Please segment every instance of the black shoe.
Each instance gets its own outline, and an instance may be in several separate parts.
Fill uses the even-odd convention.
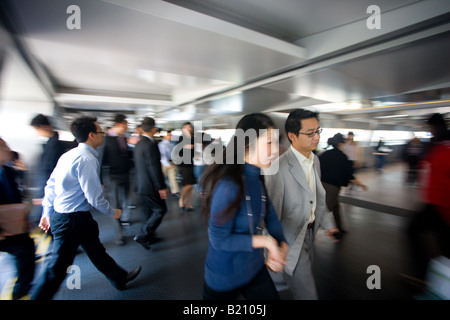
[[[163,239],[160,237],[153,236],[149,239],[148,239],[146,243],[148,244],[146,245],[151,245],[162,241]]]
[[[12,300],[28,300],[31,298],[27,295],[29,290],[24,292],[20,292],[18,293],[19,292],[12,293]]]
[[[148,242],[141,237],[137,236],[135,236],[134,239],[137,243],[141,244],[146,250],[150,250],[151,247],[150,246]]]
[[[135,269],[127,273],[127,274],[123,282],[119,283],[116,284],[116,288],[119,290],[125,290],[127,283],[128,283],[133,280],[138,276],[142,269],[142,267],[140,266]]]

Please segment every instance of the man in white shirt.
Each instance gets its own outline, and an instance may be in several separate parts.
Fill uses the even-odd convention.
[[[287,264],[284,270],[284,278],[295,300],[314,300],[319,299],[313,274],[313,256],[315,236],[319,228],[325,229],[331,239],[335,240],[333,235],[338,232],[331,214],[326,205],[324,188],[320,182],[320,164],[317,156],[313,153],[319,142],[321,130],[317,113],[302,109],[295,109],[288,117],[285,124],[286,134],[292,146],[278,159],[279,163],[273,163],[280,169],[274,174],[265,176],[267,190],[277,212],[290,248],[287,259]]]
[[[54,241],[51,261],[44,272],[40,283],[32,296],[33,300],[51,299],[57,291],[67,274],[67,268],[73,263],[77,250],[80,245],[98,270],[104,274],[117,289],[124,290],[127,283],[135,278],[141,272],[141,266],[130,272],[125,270],[115,262],[113,258],[107,254],[105,248],[100,242],[98,225],[89,211],[93,208],[115,219],[119,219],[122,213],[120,209],[113,209],[104,197],[99,177],[99,166],[97,148],[103,143],[104,133],[94,117],[81,117],[72,122],[71,130],[80,145],[62,155],[46,184],[44,197],[42,202],[43,212],[39,227],[46,232],[51,230]]]

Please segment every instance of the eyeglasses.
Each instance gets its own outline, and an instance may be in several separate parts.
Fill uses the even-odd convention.
[[[106,133],[102,131],[98,132],[94,132],[97,134],[101,134],[103,135]]]
[[[299,134],[302,134],[308,136],[309,138],[313,138],[316,134],[319,134],[320,135],[323,130],[322,128],[314,132],[308,133],[303,133],[299,132]]]

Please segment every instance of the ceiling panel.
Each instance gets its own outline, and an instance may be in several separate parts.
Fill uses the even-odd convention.
[[[66,26],[66,20],[69,16],[64,11],[73,1],[42,1],[29,7],[29,1],[13,1],[13,5],[19,14],[21,27],[24,32],[23,37],[37,60],[44,64],[57,83],[63,87],[86,88],[105,91],[120,91],[174,95],[187,90],[202,91],[211,86],[214,90],[219,85],[241,83],[253,78],[284,68],[301,61],[301,58],[281,53],[274,49],[266,48],[230,37],[165,19],[155,15],[144,13],[107,2],[88,0],[76,2],[81,9],[81,30],[69,30]]]
[[[450,32],[448,32],[428,39],[424,39],[401,47],[343,62],[332,67],[309,72],[303,75],[286,79],[266,86],[272,89],[331,102],[339,102],[359,100],[376,100],[388,96],[398,95],[407,92],[423,91],[430,87],[437,89],[446,89],[450,80],[450,63],[448,63],[448,52],[450,52]],[[407,99],[407,95],[403,95],[403,99]]]
[[[382,12],[387,12],[419,1],[417,0],[379,0],[375,2],[371,0],[343,1],[317,0],[313,1],[309,0],[229,0],[225,1],[221,0],[165,0],[172,3],[228,21],[235,23],[244,27],[288,41],[293,42],[303,37],[308,36],[360,20],[365,20],[368,16],[366,12],[369,6],[375,4],[379,6]]]
[[[317,0],[211,0],[207,1],[193,0],[142,1],[136,0],[80,0],[75,3],[81,8],[81,30],[69,30],[66,25],[69,14],[65,10],[75,2],[68,0],[3,0],[2,16],[11,20],[9,26],[26,56],[37,64],[53,83],[53,96],[62,109],[72,112],[76,110],[107,112],[125,111],[139,116],[150,115],[162,121],[172,122],[196,119],[202,119],[221,122],[226,117],[250,112],[271,110],[286,112],[296,107],[311,107],[343,118],[347,109],[351,109],[351,114],[379,111],[380,104],[397,104],[438,100],[449,101],[450,67],[447,56],[450,51],[450,2],[443,0],[379,0],[376,4],[382,9],[383,30],[369,32],[365,26],[368,6],[374,3],[370,0],[345,0],[339,1]],[[420,8],[428,6],[437,9],[421,14]],[[421,106],[399,107],[402,112]],[[344,37],[332,37],[350,29]],[[396,23],[390,30],[389,19]]]

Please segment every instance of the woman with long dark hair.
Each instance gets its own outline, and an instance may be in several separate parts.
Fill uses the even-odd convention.
[[[245,116],[238,122],[235,133],[223,153],[223,158],[216,157],[215,163],[206,168],[200,182],[200,188],[204,191],[202,212],[208,220],[209,246],[205,264],[204,299],[237,299],[240,295],[249,300],[258,299],[262,300],[279,299],[278,293],[267,268],[278,273],[284,269],[288,247],[279,219],[267,194],[261,169],[268,168],[278,154],[271,150],[278,150],[278,142],[275,137],[274,122],[267,116],[260,113],[253,113]],[[268,234],[264,236],[259,230],[266,229]],[[263,253],[266,248],[266,257]]]

